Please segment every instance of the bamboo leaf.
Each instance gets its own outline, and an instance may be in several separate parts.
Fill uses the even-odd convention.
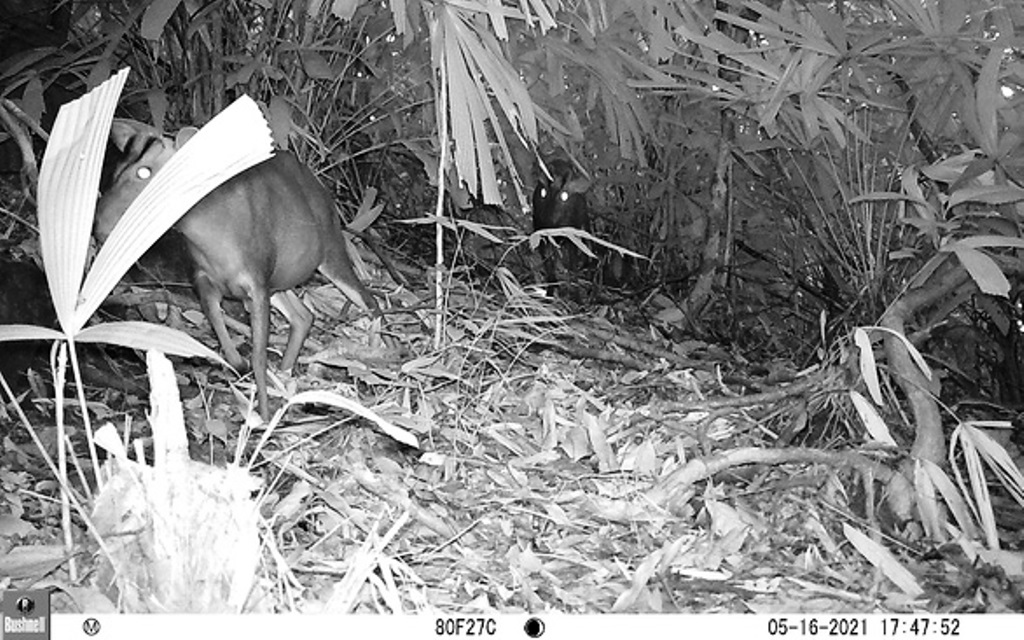
[[[987,156],[994,157],[998,153],[997,110],[1001,105],[1003,101],[998,79],[1000,65],[1004,55],[1004,48],[996,41],[990,49],[975,86],[976,110],[979,125],[980,137],[977,141]]]
[[[906,594],[912,597],[919,597],[924,591],[912,573],[902,566],[893,554],[887,549],[848,524],[843,524],[843,531],[848,541],[873,565],[877,568],[891,581]]]
[[[853,331],[854,343],[858,347],[859,355],[858,361],[862,377],[875,404],[882,406],[883,402],[877,372],[872,344],[867,332],[862,327],[858,327]]]
[[[980,251],[967,246],[963,243],[959,243],[952,250],[982,292],[991,295],[996,295],[1007,298],[1010,290],[1010,283],[994,260],[984,253]]]

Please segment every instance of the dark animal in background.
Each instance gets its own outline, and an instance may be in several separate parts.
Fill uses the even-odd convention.
[[[547,163],[551,178],[542,175],[535,188],[532,198],[534,230],[571,227],[590,232],[590,216],[586,195],[587,181],[577,176],[572,163],[557,158]],[[557,268],[560,262],[574,275],[584,264],[585,256],[571,240],[559,239],[556,246],[546,240],[539,245],[547,284],[558,283]]]
[[[261,418],[269,418],[266,378],[270,304],[281,311],[290,323],[289,340],[280,366],[286,371],[293,366],[312,324],[312,315],[291,288],[303,283],[318,269],[362,310],[380,313],[376,301],[355,275],[332,198],[308,169],[289,153],[279,152],[271,158],[227,180],[190,209],[173,227],[184,239],[193,264],[193,284],[228,362],[238,370],[246,370],[245,363],[228,335],[220,303],[224,297],[245,300],[249,309],[253,340],[251,356]],[[112,126],[107,160],[94,229],[97,239],[104,240],[148,181],[195,132],[194,128],[183,130],[175,141],[162,136],[151,127],[133,121],[115,120]]]

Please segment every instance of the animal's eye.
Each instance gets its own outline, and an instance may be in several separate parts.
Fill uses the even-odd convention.
[[[137,178],[141,180],[148,180],[152,175],[152,170],[148,167],[143,166],[137,169],[136,174]]]
[[[539,192],[541,198],[546,198],[548,195],[547,188],[545,187],[541,187]]]
[[[565,191],[561,191],[558,196],[559,198],[562,202],[566,202],[569,198],[569,194]]]

